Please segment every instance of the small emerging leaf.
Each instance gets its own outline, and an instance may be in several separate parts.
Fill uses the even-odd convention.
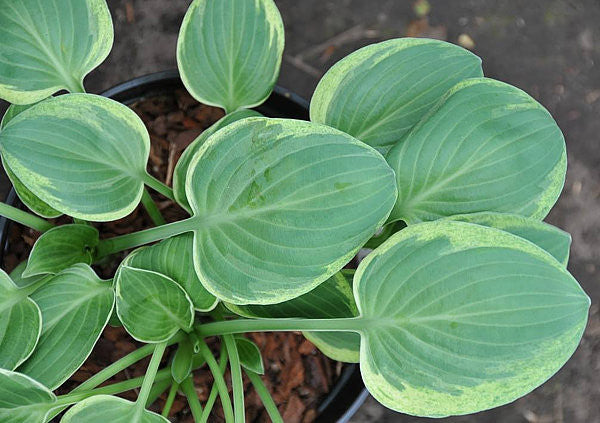
[[[194,311],[192,302],[186,293],[177,282],[166,276],[155,272],[122,265],[116,275],[116,300],[117,314],[127,331],[137,340],[149,343],[158,343],[168,339],[181,329],[189,331],[192,325],[194,317]]]
[[[451,216],[450,219],[462,221],[497,228],[521,237],[532,242],[548,252],[553,256],[561,263],[566,266],[568,261],[570,251],[571,237],[568,233],[541,221],[517,215],[501,213],[489,213],[483,212],[477,213]]]
[[[323,77],[315,90],[310,106],[311,121],[329,125],[341,130],[382,151],[386,151],[403,138],[408,131],[427,113],[452,86],[467,78],[483,76],[480,58],[458,46],[437,40],[409,38],[401,38],[370,45],[360,49],[336,63]]]
[[[129,214],[137,205],[141,199],[144,183],[147,178],[146,164],[149,153],[149,135],[140,118],[129,108],[115,101],[99,96],[88,94],[68,94],[46,100],[23,112],[10,121],[0,133],[0,146],[3,160],[21,182],[34,194],[56,210],[80,219],[96,221],[115,220]]]
[[[273,0],[237,0],[225,1],[193,0],[185,16],[179,34],[177,46],[177,61],[182,80],[191,95],[204,104],[222,107],[229,113],[243,107],[248,108],[261,104],[270,94],[278,76],[284,47],[284,29],[280,14]]]
[[[173,190],[176,201],[184,208],[188,211],[191,211],[185,191],[185,184],[187,172],[191,161],[196,153],[211,135],[220,129],[236,121],[249,117],[263,116],[254,110],[243,109],[226,115],[201,133],[185,150],[178,161],[173,173]]]
[[[0,10],[0,97],[11,103],[26,104],[37,102],[62,89],[66,89],[72,92],[81,90],[84,77],[107,57],[113,42],[113,29],[111,17],[105,0],[20,0],[18,1],[4,1]]]
[[[338,272],[326,281],[307,293],[291,300],[271,305],[239,305],[225,304],[230,310],[244,317],[255,318],[290,318],[295,317],[314,318],[344,318],[358,316],[358,311],[354,299],[350,282],[342,273]],[[317,331],[313,332],[303,332],[304,336],[316,345],[324,354],[333,359],[339,361],[356,363],[359,359],[360,336],[353,332],[336,332]]]
[[[263,304],[278,303],[302,295],[322,283],[345,265],[381,225],[388,215],[396,196],[393,172],[377,151],[346,134],[326,126],[297,120],[257,118],[244,119],[229,125],[213,134],[196,154],[190,166],[186,180],[186,193],[194,214],[187,223],[194,234],[194,265],[200,279],[208,291],[224,301],[239,304]]]
[[[74,264],[79,263],[91,264],[94,259],[94,250],[99,241],[99,237],[98,230],[91,226],[83,224],[68,224],[55,227],[44,233],[38,239],[34,245],[29,257],[26,269],[23,271],[22,276],[26,278],[33,276],[47,274],[56,274]]]
[[[364,382],[370,393],[387,407],[412,415],[436,417],[473,413],[510,402],[524,395],[544,382],[564,364],[577,347],[586,324],[590,300],[572,276],[548,253],[527,240],[497,229],[468,223],[440,220],[411,226],[394,235],[361,262],[354,278],[354,290],[361,316],[354,325],[361,334],[360,364]]]
[[[171,373],[174,381],[180,384],[189,376],[192,370],[194,350],[192,343],[188,338],[186,338],[179,342],[171,367]]]
[[[32,377],[51,389],[57,388],[80,367],[90,354],[109,318],[114,304],[114,294],[111,284],[98,278],[92,269],[87,265],[79,263],[74,265],[58,274],[33,293],[30,297],[38,304],[42,314],[42,333],[34,352],[17,370]]]
[[[188,295],[193,304],[195,309],[204,312],[212,310],[216,305],[218,301],[213,295],[209,293],[198,278],[194,270],[193,259],[193,236],[190,232],[177,236],[171,237],[155,245],[138,249],[128,256],[123,263],[129,267],[157,272],[172,279],[180,285]]]
[[[487,211],[517,214],[538,219],[544,218],[556,201],[563,186],[566,168],[566,152],[564,138],[558,126],[546,109],[523,91],[502,82],[484,78],[473,78],[460,83],[451,89],[431,112],[420,121],[404,138],[389,151],[386,158],[395,171],[399,192],[397,202],[390,216],[390,221],[403,220],[409,224],[433,220],[453,215]]]
[[[15,285],[19,288],[24,288],[44,280],[48,281],[48,280],[52,279],[53,275],[39,275],[26,278],[23,277],[22,274],[25,269],[27,265],[27,261],[23,261],[13,269],[14,270],[10,273],[10,277]]]
[[[43,422],[56,401],[56,396],[47,388],[33,379],[25,375],[15,372],[0,369],[0,421],[4,423],[24,423]]]
[[[61,418],[61,423],[163,423],[170,423],[167,419],[157,414],[142,408],[144,406],[118,397],[106,395],[98,395],[85,399],[74,406]]]
[[[18,288],[4,271],[0,269],[0,368],[13,370],[29,357],[36,345],[40,336],[42,325],[42,315],[36,303],[28,297],[28,291]]]
[[[240,364],[246,369],[258,374],[264,374],[264,365],[260,351],[257,345],[249,339],[242,337],[235,337],[236,346],[239,354]]]

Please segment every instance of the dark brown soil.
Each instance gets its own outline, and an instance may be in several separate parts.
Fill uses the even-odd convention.
[[[257,333],[248,335],[259,347],[262,353],[266,372],[263,381],[271,393],[286,423],[308,423],[314,421],[317,415],[317,407],[342,372],[342,364],[327,358],[299,333]],[[206,128],[223,116],[223,112],[219,109],[199,104],[183,90],[174,93],[156,96],[135,103],[131,107],[142,119],[148,128],[151,139],[151,147],[148,171],[159,179],[171,185],[174,166],[184,149]],[[82,367],[59,389],[59,393],[66,393],[105,367],[142,345],[129,336],[123,327],[109,327],[105,329],[94,350]],[[18,225],[11,225],[9,236],[9,249],[4,256],[4,269],[9,272],[19,263],[26,259],[39,234]],[[131,215],[117,221],[96,224],[103,238],[127,233],[154,226],[145,211],[140,205]],[[244,383],[246,395],[246,422],[270,422],[269,418],[249,381],[245,378]],[[180,220],[188,215],[176,204],[160,195],[151,193],[167,221]],[[213,381],[211,373],[204,367],[194,373],[196,390],[201,401],[207,400]],[[178,394],[171,411],[170,418],[173,422],[193,422],[185,397]],[[145,359],[113,378],[110,383],[144,375],[149,359]],[[95,268],[102,278],[111,278],[125,252],[110,263]],[[225,421],[218,401],[209,421],[217,423]],[[166,398],[165,391],[150,409],[160,412]],[[214,337],[207,342],[213,351],[218,355],[219,343]],[[137,392],[130,391],[120,396],[135,401]],[[57,224],[71,223],[71,219],[64,216],[55,220]],[[169,351],[163,360],[165,364],[174,351]],[[229,371],[225,377],[230,386]]]

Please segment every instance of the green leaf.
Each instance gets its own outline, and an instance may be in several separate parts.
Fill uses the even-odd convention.
[[[79,263],[92,264],[94,257],[94,250],[99,241],[99,234],[97,229],[91,226],[83,224],[68,224],[55,227],[42,234],[35,243],[29,257],[26,269],[23,271],[22,276],[26,278],[33,276],[47,274],[56,274],[74,264]]]
[[[231,124],[212,135],[194,157],[187,175],[186,192],[194,215],[189,222],[189,228],[194,231],[194,263],[198,276],[208,291],[224,301],[239,304],[266,304],[282,302],[308,292],[342,268],[385,220],[396,197],[393,173],[380,154],[370,147],[335,129],[308,122],[283,119],[249,118]]]
[[[450,90],[433,111],[408,133],[405,138],[391,149],[387,156],[388,161],[395,172],[399,189],[398,200],[389,221],[402,220],[410,224],[460,214],[487,211],[514,213],[537,219],[544,218],[557,199],[564,183],[566,164],[565,142],[560,130],[550,114],[538,103],[524,92],[507,84],[489,79],[477,78],[460,83]]]
[[[114,423],[168,423],[169,420],[151,411],[139,408],[136,403],[131,402],[121,398],[107,395],[98,395],[85,399],[74,406],[61,418],[61,423],[103,423],[107,422]]]
[[[311,319],[324,318],[344,318],[357,316],[358,312],[352,292],[352,284],[339,272],[314,289],[303,295],[288,301],[271,305],[244,305],[238,306],[230,304],[225,304],[230,310],[244,317],[255,318],[283,318],[302,317]],[[360,336],[354,332],[327,332],[316,331],[302,333],[326,355],[334,360],[355,363],[359,361]]]
[[[40,199],[34,194],[23,184],[6,163],[2,160],[6,172],[17,194],[21,200],[28,208],[42,217],[51,218],[57,217],[62,214]],[[10,105],[3,117],[0,125],[0,129],[7,125],[9,121],[22,112],[39,103],[33,103],[35,104],[21,105]]]
[[[41,422],[45,421],[47,415],[56,399],[56,396],[47,388],[38,382],[25,375],[0,368],[0,420],[4,423],[28,423]]]
[[[258,374],[264,374],[264,365],[260,351],[257,345],[249,339],[242,337],[235,337],[235,341],[239,356],[241,366],[248,370]]]
[[[115,220],[129,214],[140,202],[145,181],[149,176],[146,172],[146,164],[149,153],[149,136],[140,118],[129,108],[115,101],[99,96],[87,94],[69,94],[47,100],[21,113],[9,122],[0,133],[0,147],[4,161],[24,185],[47,204],[59,211],[80,219],[95,221]]]
[[[370,45],[360,49],[336,63],[323,77],[315,90],[310,106],[311,121],[327,124],[341,130],[384,152],[402,139],[407,133],[437,102],[455,84],[467,78],[483,76],[480,58],[460,47],[445,42],[429,39],[401,38]]]
[[[189,233],[167,239],[155,245],[138,249],[128,256],[125,263],[128,267],[156,272],[173,280],[183,288],[192,302],[195,309],[204,312],[212,310],[219,301],[205,289],[194,271],[193,256],[193,235]]]
[[[30,296],[41,309],[43,326],[40,339],[33,353],[18,369],[51,389],[58,387],[78,369],[88,357],[107,323],[113,307],[114,295],[110,282],[99,279],[91,268],[84,264],[76,264],[53,277]]]
[[[137,340],[149,343],[158,343],[168,339],[181,329],[188,331],[192,325],[194,317],[194,311],[192,302],[181,286],[171,278],[156,272],[129,267],[126,263],[121,265],[116,276],[116,298],[117,314],[127,331]]]
[[[27,265],[27,261],[23,261],[10,273],[10,277],[15,285],[19,288],[24,288],[39,282],[42,280],[48,281],[53,278],[54,275],[39,275],[26,278],[23,278],[22,274],[25,269]]]
[[[194,0],[186,13],[180,31],[177,46],[177,61],[182,80],[191,95],[204,104],[222,107],[229,113],[243,107],[248,108],[261,104],[270,94],[278,77],[284,45],[284,33],[283,22],[275,4],[272,0],[260,0],[227,2],[203,0]]]
[[[411,226],[396,234],[362,261],[354,277],[354,290],[361,317],[357,326],[361,334],[360,364],[365,385],[373,396],[387,407],[412,415],[438,417],[471,413],[508,403],[524,395],[544,382],[560,368],[574,352],[585,328],[590,300],[572,276],[549,254],[529,241],[500,230],[468,223],[440,220]]]
[[[113,28],[110,13],[104,0],[21,0],[17,2],[5,2],[0,12],[0,97],[14,104],[27,104],[37,102],[62,89],[66,89],[73,92],[82,90],[83,78],[105,60],[111,49],[113,41]]]
[[[220,129],[236,121],[249,117],[263,116],[261,114],[253,110],[242,109],[226,115],[201,133],[185,150],[178,161],[173,174],[173,190],[176,201],[184,208],[188,211],[191,211],[185,191],[185,184],[187,172],[189,168],[190,163],[195,155],[206,141],[208,137]]]
[[[570,234],[544,222],[518,215],[501,213],[482,212],[478,213],[451,216],[450,219],[487,226],[506,231],[532,242],[548,252],[558,261],[566,266],[568,262],[571,242],[571,238]]]
[[[28,291],[17,287],[4,271],[0,269],[0,368],[13,370],[29,357],[33,351],[40,336],[42,324],[42,315],[36,303],[28,297]]]
[[[192,343],[187,337],[182,340],[179,343],[171,365],[171,372],[173,380],[179,384],[181,384],[190,374],[192,370],[194,350]]]

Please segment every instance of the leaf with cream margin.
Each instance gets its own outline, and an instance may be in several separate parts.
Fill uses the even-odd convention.
[[[544,218],[556,201],[563,187],[566,169],[566,151],[564,138],[558,126],[548,111],[526,93],[505,83],[485,78],[475,78],[461,82],[451,89],[430,113],[426,116],[398,143],[386,155],[389,165],[395,170],[399,192],[397,202],[390,216],[390,221],[402,220],[410,224],[466,213],[487,212],[513,213],[540,220]]]
[[[43,422],[54,405],[56,401],[56,396],[47,388],[38,382],[28,376],[16,372],[0,369],[0,420],[4,423],[22,423]]]
[[[67,411],[61,420],[61,423],[104,423],[108,422],[113,423],[167,423],[170,421],[157,414],[145,409],[141,408],[135,403],[118,397],[106,395],[96,395],[80,402]]]
[[[149,135],[140,118],[129,108],[115,101],[99,96],[88,94],[68,94],[46,100],[21,113],[11,120],[0,133],[0,147],[4,161],[24,185],[39,198],[55,209],[76,218],[94,221],[116,220],[130,213],[140,201],[145,183],[150,177],[145,170],[149,152]]]
[[[394,235],[361,262],[354,277],[354,291],[361,318],[352,324],[361,334],[360,364],[364,382],[371,394],[385,406],[410,415],[436,417],[473,413],[511,402],[539,386],[560,369],[577,347],[586,324],[590,301],[577,282],[554,257],[527,240],[497,229],[469,223],[440,220],[411,226]]]
[[[83,78],[107,58],[112,47],[114,34],[111,16],[105,0],[21,0],[17,1],[3,1],[0,10],[0,98],[15,104],[30,104],[41,100],[62,89],[77,92],[82,91]]]

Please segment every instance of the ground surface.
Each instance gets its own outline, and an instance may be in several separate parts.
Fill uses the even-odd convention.
[[[413,1],[386,0],[276,0],[286,25],[286,51],[279,83],[309,99],[320,76],[337,60],[356,48],[379,40],[407,35],[436,37],[469,46],[482,58],[486,75],[508,82],[527,91],[547,107],[556,118],[566,137],[569,157],[569,168],[564,193],[547,220],[573,234],[572,255],[569,268],[591,297],[593,304],[585,337],[571,361],[549,382],[515,403],[473,416],[436,420],[442,422],[600,423],[600,69],[600,2],[596,0],[468,0],[458,1],[430,0],[429,18],[419,19],[415,13]],[[106,63],[88,78],[86,85],[90,91],[97,92],[135,76],[175,67],[175,48],[178,29],[189,1],[183,0],[108,0],[115,24],[115,48]],[[370,398],[351,423],[382,422],[424,422],[429,421],[386,411]]]

